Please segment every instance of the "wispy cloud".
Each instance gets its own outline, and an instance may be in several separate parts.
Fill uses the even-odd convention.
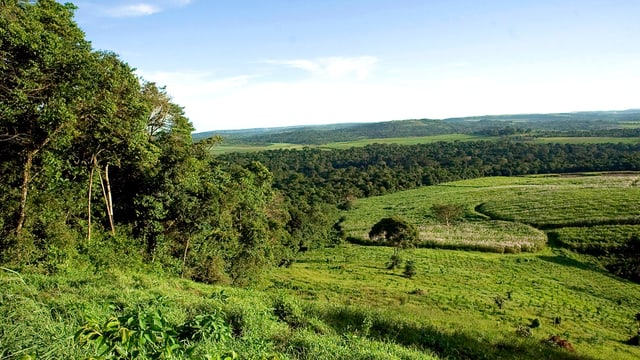
[[[115,17],[135,17],[152,15],[161,11],[161,8],[150,4],[142,3],[137,4],[120,6],[109,9],[105,12],[110,16]]]
[[[96,3],[95,7],[102,9],[102,13],[107,16],[120,18],[148,16],[173,8],[186,6],[192,3],[194,0],[164,0],[160,1],[154,1],[153,3],[145,2],[133,3],[135,4],[127,3],[115,4],[112,6],[102,4],[98,6]]]
[[[368,78],[374,66],[379,60],[373,56],[361,56],[359,57],[328,57],[310,60],[306,59],[278,60],[268,60],[267,63],[289,67],[307,71],[317,76],[333,79],[342,79],[354,76],[361,81]]]

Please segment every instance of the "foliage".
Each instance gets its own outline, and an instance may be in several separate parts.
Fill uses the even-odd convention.
[[[101,323],[95,320],[90,320],[79,329],[75,336],[75,340],[82,344],[86,343],[94,344],[98,357],[122,359],[146,358],[155,359],[170,359],[183,356],[191,356],[195,348],[194,344],[200,341],[212,340],[218,342],[224,342],[230,340],[230,330],[224,322],[224,316],[217,313],[198,315],[188,322],[179,326],[172,325],[160,312],[156,311],[152,313],[137,312],[111,317]]]
[[[465,209],[464,205],[454,204],[432,204],[431,210],[437,220],[444,223],[448,226],[453,222],[460,219],[464,214]]]
[[[375,224],[373,226],[369,232],[369,238],[373,240],[380,238],[382,238],[387,245],[399,248],[406,248],[411,246],[418,239],[418,232],[416,227],[405,220],[396,216],[397,217],[383,218]]]
[[[297,249],[285,227],[290,219],[277,208],[271,173],[257,161],[239,165],[217,160],[209,152],[220,139],[216,137],[193,143],[191,136],[193,128],[180,106],[174,103],[165,88],[138,78],[132,69],[114,53],[93,50],[73,19],[74,7],[49,0],[36,1],[9,1],[0,8],[0,81],[0,143],[0,164],[0,262],[17,267],[37,267],[48,273],[55,272],[72,259],[92,262],[97,272],[124,259],[146,260],[161,266],[175,274],[206,282],[231,282],[240,286],[259,281],[264,269],[292,257]],[[316,222],[330,230],[334,219],[329,215],[325,220]]]
[[[410,260],[408,260],[405,262],[405,266],[402,274],[408,278],[412,278],[416,275],[417,271],[415,267],[414,261]]]
[[[277,150],[248,153],[231,153],[220,156],[220,158],[239,163],[258,161],[265,165],[273,174],[275,187],[286,191],[289,198],[306,202],[340,204],[350,197],[361,198],[380,195],[458,180],[492,176],[505,176],[594,171],[605,171],[640,170],[639,144],[610,143],[606,144],[534,144],[511,141],[465,141],[461,142],[441,142],[413,145],[373,144],[362,147],[327,151],[319,148],[304,148],[300,150]]]

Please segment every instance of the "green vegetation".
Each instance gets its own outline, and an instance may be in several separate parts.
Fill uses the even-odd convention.
[[[287,197],[297,202],[322,202],[341,205],[351,198],[360,198],[381,195],[428,185],[487,176],[507,176],[536,174],[617,171],[640,171],[640,145],[622,144],[537,144],[508,141],[467,141],[463,142],[443,142],[413,145],[369,145],[364,147],[330,151],[311,148],[299,150],[278,150],[248,153],[219,155],[218,159],[240,164],[248,164],[253,161],[261,162],[272,172],[274,186],[285,191]]]
[[[549,232],[549,238],[555,245],[581,253],[597,256],[605,256],[614,253],[618,253],[628,242],[633,236],[640,237],[640,226],[636,225],[604,225],[602,226],[580,227],[565,227],[555,230]]]
[[[637,143],[640,136],[640,110],[620,111],[581,112],[553,114],[532,114],[468,117],[439,120],[427,119],[416,119],[375,123],[285,127],[279,128],[224,131],[216,131],[194,134],[196,140],[217,135],[223,136],[231,144],[244,146],[243,150],[254,148],[258,150],[268,146],[280,144],[294,144],[306,146],[327,146],[331,148],[345,148],[376,143],[389,143],[406,145],[431,142],[435,140],[450,141],[463,140],[509,140],[527,142],[584,143],[622,142],[629,143]],[[233,152],[233,146],[228,149]]]
[[[593,136],[589,137],[567,137],[558,136],[554,137],[544,137],[536,138],[534,142],[541,143],[551,143],[574,144],[584,144],[607,143],[622,143],[635,144],[640,142],[640,138],[636,137],[609,137],[605,136],[597,137]]]
[[[9,359],[28,355],[36,359],[96,357],[101,350],[95,342],[74,339],[76,333],[118,319],[120,326],[133,331],[155,321],[161,326],[152,331],[165,332],[181,344],[174,352],[175,359],[183,349],[191,351],[193,358],[221,357],[290,359],[385,358],[432,359],[445,358],[597,359],[602,358],[633,359],[640,355],[640,348],[624,343],[636,334],[637,326],[634,317],[640,304],[637,285],[614,278],[586,259],[568,253],[545,251],[538,254],[505,255],[430,249],[410,249],[416,272],[412,277],[398,276],[401,272],[386,270],[383,264],[389,253],[383,247],[340,246],[307,252],[288,268],[274,269],[259,287],[251,290],[195,283],[191,281],[158,275],[109,269],[94,274],[90,269],[70,269],[51,276],[1,271],[2,356]],[[575,354],[541,343],[553,334],[568,339],[576,350]],[[537,318],[541,326],[532,328],[527,338],[515,333],[519,326],[528,326]],[[142,325],[123,326],[131,318],[144,320]],[[503,299],[501,309],[494,301],[499,296]],[[152,344],[142,350],[152,354]],[[208,329],[200,336],[197,329]]]
[[[9,0],[0,6],[0,275],[0,359],[239,359],[351,359],[638,358],[638,289],[640,278],[640,237],[638,233],[640,144],[535,144],[536,139],[560,136],[637,139],[638,111],[532,115],[334,125],[317,128],[267,129],[228,133],[230,146],[292,147],[278,150],[212,155],[221,137],[192,139],[192,125],[162,86],[140,78],[114,53],[93,50],[73,19],[74,6],[50,0]]]

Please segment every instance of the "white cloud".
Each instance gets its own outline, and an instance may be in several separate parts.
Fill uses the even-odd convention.
[[[144,3],[138,3],[140,4],[126,5],[120,6],[107,10],[107,14],[113,17],[135,17],[152,15],[161,11],[161,8],[156,6]]]
[[[317,76],[332,79],[342,79],[353,76],[360,80],[367,79],[374,66],[378,61],[377,57],[369,56],[362,56],[360,57],[329,57],[312,60],[305,59],[283,60],[269,60],[267,63],[286,66],[307,71]]]
[[[121,18],[126,17],[136,17],[153,15],[171,8],[187,6],[193,2],[192,0],[165,0],[161,1],[155,1],[154,4],[143,2],[132,4],[124,4],[111,7],[102,6],[102,13],[108,16]]]

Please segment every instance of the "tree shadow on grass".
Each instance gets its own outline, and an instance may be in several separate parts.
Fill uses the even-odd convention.
[[[615,279],[620,279],[606,270],[601,268],[594,264],[588,262],[580,261],[565,256],[559,255],[550,256],[546,255],[539,255],[538,258],[545,261],[564,266],[571,267],[587,271],[591,271],[605,275]]]
[[[500,339],[488,339],[480,334],[474,334],[458,332],[444,332],[430,325],[394,318],[390,315],[372,312],[351,307],[337,307],[320,310],[315,315],[340,334],[357,333],[361,336],[365,336],[373,340],[386,341],[421,350],[435,352],[440,357],[452,359],[494,359],[498,358],[507,359],[556,359],[591,360],[595,358],[569,352],[563,349],[542,343],[539,339],[527,339],[516,337],[514,328],[514,334]]]

